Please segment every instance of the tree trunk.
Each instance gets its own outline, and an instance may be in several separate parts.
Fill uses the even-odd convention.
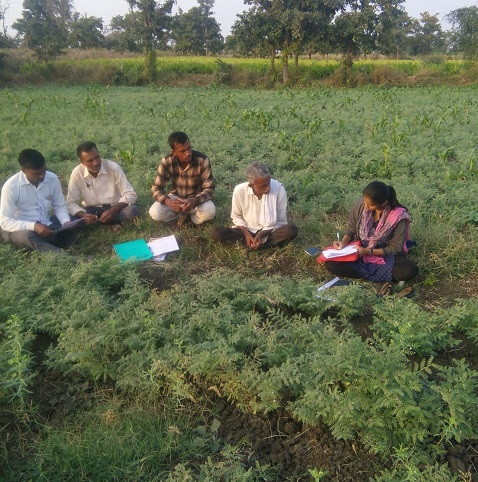
[[[154,82],[157,76],[156,61],[156,50],[153,48],[148,48],[145,53],[145,73],[146,77],[149,82]]]
[[[288,64],[289,50],[289,41],[287,38],[283,45],[282,56],[282,71],[283,85],[287,85],[289,81],[289,68]]]
[[[283,85],[287,85],[289,81],[289,74],[288,59],[288,55],[286,54],[284,55],[283,53],[282,58],[282,71]]]
[[[271,46],[270,49],[271,70],[272,73],[275,74],[275,50],[273,46]]]

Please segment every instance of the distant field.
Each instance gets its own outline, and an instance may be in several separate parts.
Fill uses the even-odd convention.
[[[363,59],[355,61],[350,72],[345,71],[340,59],[333,57],[329,59],[312,59],[301,57],[296,72],[293,59],[289,59],[290,79],[291,85],[358,86],[371,84],[380,86],[467,85],[476,83],[478,79],[476,65],[465,61],[440,57],[404,60]],[[105,85],[144,85],[148,83],[144,75],[144,61],[142,56],[121,55],[106,51],[86,51],[76,50],[68,51],[63,57],[48,63],[35,62],[30,53],[20,50],[3,50],[7,55],[7,67],[0,78],[7,84],[26,85],[42,83],[79,84],[97,83]],[[282,79],[281,59],[275,59],[275,73],[271,72],[271,59],[220,57],[178,57],[158,54],[157,61],[158,77],[155,82],[159,85],[202,85],[219,84],[240,87],[265,87],[280,86]]]

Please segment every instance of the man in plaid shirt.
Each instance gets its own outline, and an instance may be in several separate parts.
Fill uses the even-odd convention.
[[[171,134],[168,139],[171,150],[170,155],[163,158],[158,168],[152,189],[152,194],[155,201],[149,211],[151,217],[157,221],[168,222],[176,218],[189,215],[193,223],[198,225],[212,219],[215,214],[215,206],[211,200],[215,189],[215,185],[210,163],[207,156],[192,149],[188,136],[183,132],[178,131]],[[171,184],[171,190],[166,194],[166,185]]]

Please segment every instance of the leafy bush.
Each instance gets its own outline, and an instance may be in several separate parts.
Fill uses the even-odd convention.
[[[373,342],[362,340],[353,330],[353,317],[364,314],[372,301],[370,292],[359,287],[338,290],[335,316],[329,315],[330,303],[314,300],[312,282],[305,280],[285,280],[270,276],[252,279],[230,271],[217,270],[178,284],[169,292],[148,301],[133,283],[129,283],[117,294],[122,300],[121,307],[100,314],[101,319],[76,321],[72,319],[63,329],[57,346],[50,351],[50,362],[58,368],[79,371],[96,378],[100,375],[111,377],[122,389],[154,396],[166,393],[175,398],[197,399],[197,389],[211,387],[246,410],[254,412],[286,408],[299,420],[311,425],[326,422],[337,438],[352,438],[357,434],[374,451],[385,454],[401,442],[420,451],[430,451],[452,439],[459,440],[475,436],[475,420],[470,411],[476,402],[476,374],[459,361],[455,367],[440,367],[427,359],[410,368],[408,358],[417,346],[423,351],[454,346],[452,336],[440,336],[434,341],[434,329],[420,334],[421,325],[417,325],[418,335],[386,338],[387,327],[376,320],[377,337]],[[406,325],[409,316],[420,317],[411,304],[397,305],[397,326]],[[375,316],[387,319],[388,302],[374,302]],[[435,370],[443,380],[431,378]],[[134,312],[135,316],[122,316]]]
[[[376,335],[391,343],[398,345],[404,351],[409,350],[423,357],[433,356],[445,349],[456,345],[460,342],[454,339],[452,335],[457,328],[448,310],[437,310],[433,312],[429,312],[406,299],[390,299],[374,306],[374,316],[373,329]]]
[[[31,354],[29,350],[31,341],[34,337],[32,333],[28,330],[17,316],[13,316],[11,319],[7,320],[1,333],[0,346],[0,367],[2,374],[0,381],[0,401],[7,399],[22,408],[26,405],[27,400],[30,393],[30,386],[36,374],[32,369],[33,362]]]

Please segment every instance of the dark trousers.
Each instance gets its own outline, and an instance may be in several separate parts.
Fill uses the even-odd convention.
[[[270,233],[265,243],[260,246],[263,247],[269,247],[286,244],[297,236],[298,232],[298,228],[293,224],[288,224],[279,227]],[[245,237],[239,228],[233,227],[232,228],[226,227],[216,227],[211,231],[211,236],[214,240],[225,244],[232,243],[239,241],[245,245]]]
[[[392,271],[392,278],[396,281],[406,281],[415,278],[418,274],[419,270],[418,266],[404,255],[400,254],[395,255],[394,265]],[[361,278],[354,268],[354,262],[325,261],[325,265],[326,269],[333,274],[339,277],[356,278]]]
[[[123,209],[119,212],[112,222],[117,223],[126,221],[130,221],[135,218],[139,215],[139,210],[136,205],[128,205]],[[94,214],[99,218],[104,212],[110,209],[112,205],[105,204],[100,207],[98,206],[87,206],[84,210],[89,214]]]

